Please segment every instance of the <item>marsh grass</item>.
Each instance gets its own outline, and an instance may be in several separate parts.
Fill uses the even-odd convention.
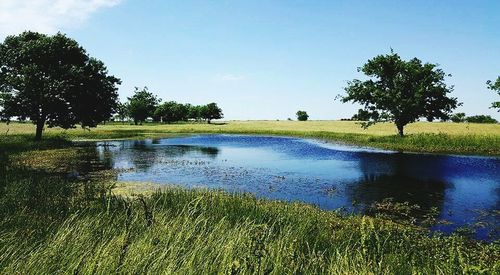
[[[164,273],[205,274],[215,273],[246,274],[250,273],[365,274],[417,274],[498,273],[500,269],[500,250],[498,244],[487,244],[469,240],[459,236],[429,236],[427,231],[413,227],[399,225],[386,220],[360,216],[344,216],[299,203],[291,203],[263,200],[244,194],[232,194],[216,191],[171,188],[155,192],[150,196],[122,197],[110,196],[98,206],[84,208],[68,216],[62,223],[51,226],[50,233],[39,239],[15,229],[6,230],[2,223],[0,253],[0,272],[8,274],[101,273],[153,274]]]

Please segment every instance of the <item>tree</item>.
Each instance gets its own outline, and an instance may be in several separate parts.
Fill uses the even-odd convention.
[[[207,120],[208,124],[210,124],[212,119],[221,119],[223,118],[223,114],[221,108],[218,107],[216,103],[210,103],[201,107],[200,108],[200,113],[202,118]]]
[[[166,102],[158,106],[158,107],[155,112],[155,116],[159,117],[161,118],[163,122],[172,123],[170,122],[182,121],[187,120],[188,114],[188,110],[186,105],[182,104],[180,104],[174,101],[169,101],[171,102]]]
[[[35,140],[41,140],[43,130],[46,124],[50,127],[74,128],[76,124],[80,124],[83,128],[96,127],[98,123],[108,120],[115,111],[117,104],[117,87],[120,83],[120,79],[109,75],[104,63],[94,58],[89,57],[85,50],[74,40],[60,33],[50,36],[34,32],[24,32],[20,35],[8,36],[0,46],[0,96],[1,118],[8,121],[13,117],[21,119],[29,118],[36,126]]]
[[[129,108],[128,103],[121,103],[119,102],[116,109],[116,113],[119,120],[123,122],[125,121],[125,119],[129,117],[128,110]]]
[[[499,96],[500,94],[500,76],[499,76],[494,83],[490,80],[487,81],[488,88],[493,91],[496,91]],[[500,111],[500,101],[495,101],[497,102],[493,102],[491,108],[499,109],[498,110],[499,113]]]
[[[450,117],[450,118],[452,122],[459,123],[464,122],[466,121],[466,117],[465,113],[456,113],[454,114]]]
[[[307,121],[309,117],[306,111],[303,111],[299,110],[298,112],[297,110],[296,117],[297,115],[297,120],[302,121]]]
[[[134,120],[134,124],[137,125],[138,123],[142,124],[148,117],[152,117],[157,107],[161,100],[156,97],[153,93],[149,92],[147,87],[145,87],[141,90],[137,87],[135,87],[134,94],[133,96],[128,98],[129,102],[128,103],[128,113],[130,117]]]
[[[414,122],[423,117],[430,121],[437,119],[448,119],[451,111],[459,105],[456,98],[447,97],[448,93],[452,92],[453,87],[448,87],[444,82],[445,73],[434,64],[422,63],[417,57],[405,62],[402,58],[391,50],[390,54],[376,56],[358,69],[371,79],[364,81],[356,79],[350,81],[345,89],[346,95],[341,97],[341,101],[345,103],[350,101],[362,104],[369,115],[370,121],[361,124],[365,128],[377,122],[384,121],[394,122],[400,136],[404,135],[403,129],[406,124]]]
[[[202,106],[198,105],[190,105],[188,109],[188,119],[192,119],[197,121],[201,120],[202,116],[201,114]]]
[[[488,115],[476,115],[474,116],[470,116],[465,119],[467,122],[472,123],[498,123],[498,121],[490,116]]]

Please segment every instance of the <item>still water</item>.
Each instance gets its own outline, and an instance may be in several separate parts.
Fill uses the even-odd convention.
[[[498,229],[500,204],[500,158],[487,157],[397,153],[393,152],[347,146],[299,138],[235,135],[198,135],[192,136],[150,140],[98,142],[100,156],[111,162],[112,166],[120,171],[118,179],[122,181],[136,181],[178,185],[188,187],[201,187],[221,189],[233,192],[250,192],[259,197],[310,203],[329,210],[341,209],[348,212],[366,212],[373,203],[390,197],[396,202],[407,202],[420,205],[422,212],[433,209],[438,211],[440,219],[449,221],[449,224],[434,226],[433,229],[448,232],[465,225],[480,225],[475,237],[487,240],[487,233]]]

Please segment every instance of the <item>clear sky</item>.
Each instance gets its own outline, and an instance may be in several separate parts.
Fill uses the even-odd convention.
[[[306,110],[312,119],[337,119],[351,116],[359,107],[334,101],[335,96],[341,93],[348,80],[364,77],[355,70],[375,55],[388,53],[391,47],[405,59],[417,57],[425,62],[438,63],[445,72],[454,75],[446,81],[456,87],[453,93],[464,105],[456,110],[469,114],[488,114],[500,120],[500,113],[488,108],[492,101],[500,100],[495,93],[486,89],[485,82],[500,75],[500,0],[461,1],[457,0],[441,1],[351,1],[235,0],[231,1],[97,0],[0,0],[0,38],[27,29],[49,33],[60,31],[75,39],[92,55],[104,61],[110,72],[123,80],[119,92],[122,100],[131,95],[134,86],[145,86],[165,100],[199,104],[217,102],[223,108],[226,119],[285,119],[293,116],[298,109]]]

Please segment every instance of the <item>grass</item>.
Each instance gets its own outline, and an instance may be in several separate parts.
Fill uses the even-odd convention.
[[[219,124],[198,124],[194,123],[164,124],[126,125],[119,123],[103,125],[89,131],[80,129],[63,130],[58,128],[48,129],[44,132],[46,137],[58,137],[75,140],[111,139],[160,137],[190,133],[221,133],[244,134],[277,135],[316,138],[356,145],[401,151],[491,155],[500,155],[500,124],[490,124],[422,122],[410,124],[405,129],[407,135],[404,139],[397,136],[394,125],[389,123],[381,123],[364,130],[356,122],[346,121],[308,121],[304,122],[294,121],[230,121]],[[5,133],[4,137],[32,136],[34,132],[34,125],[27,123],[13,123],[8,125],[0,123],[0,133]]]
[[[172,187],[159,189],[156,185],[137,183],[116,183],[114,173],[97,161],[96,151],[93,147],[77,146],[51,134],[41,143],[31,142],[28,135],[16,135],[0,141],[0,205],[0,274],[98,274],[121,273],[134,274],[151,273],[212,274],[217,273],[240,274],[282,274],[286,273],[323,274],[500,274],[500,242],[485,243],[457,234],[450,236],[432,235],[426,229],[376,216],[350,215],[321,210],[310,205],[258,199],[248,194],[231,194],[214,190],[190,190]],[[85,172],[76,177],[68,177],[68,173],[75,170]]]
[[[244,194],[230,194],[214,191],[169,188],[145,197],[126,198],[110,196],[101,207],[86,207],[68,216],[62,223],[52,226],[44,238],[36,238],[22,230],[0,230],[0,272],[6,274],[96,273],[100,274],[119,273],[136,274],[151,273],[212,274],[216,273],[235,274],[288,274],[292,273],[323,274],[447,274],[475,273],[494,274],[500,272],[500,249],[498,244],[479,243],[457,235],[449,237],[428,236],[427,232],[414,227],[396,224],[385,220],[363,216],[343,216],[302,204],[260,200]]]

